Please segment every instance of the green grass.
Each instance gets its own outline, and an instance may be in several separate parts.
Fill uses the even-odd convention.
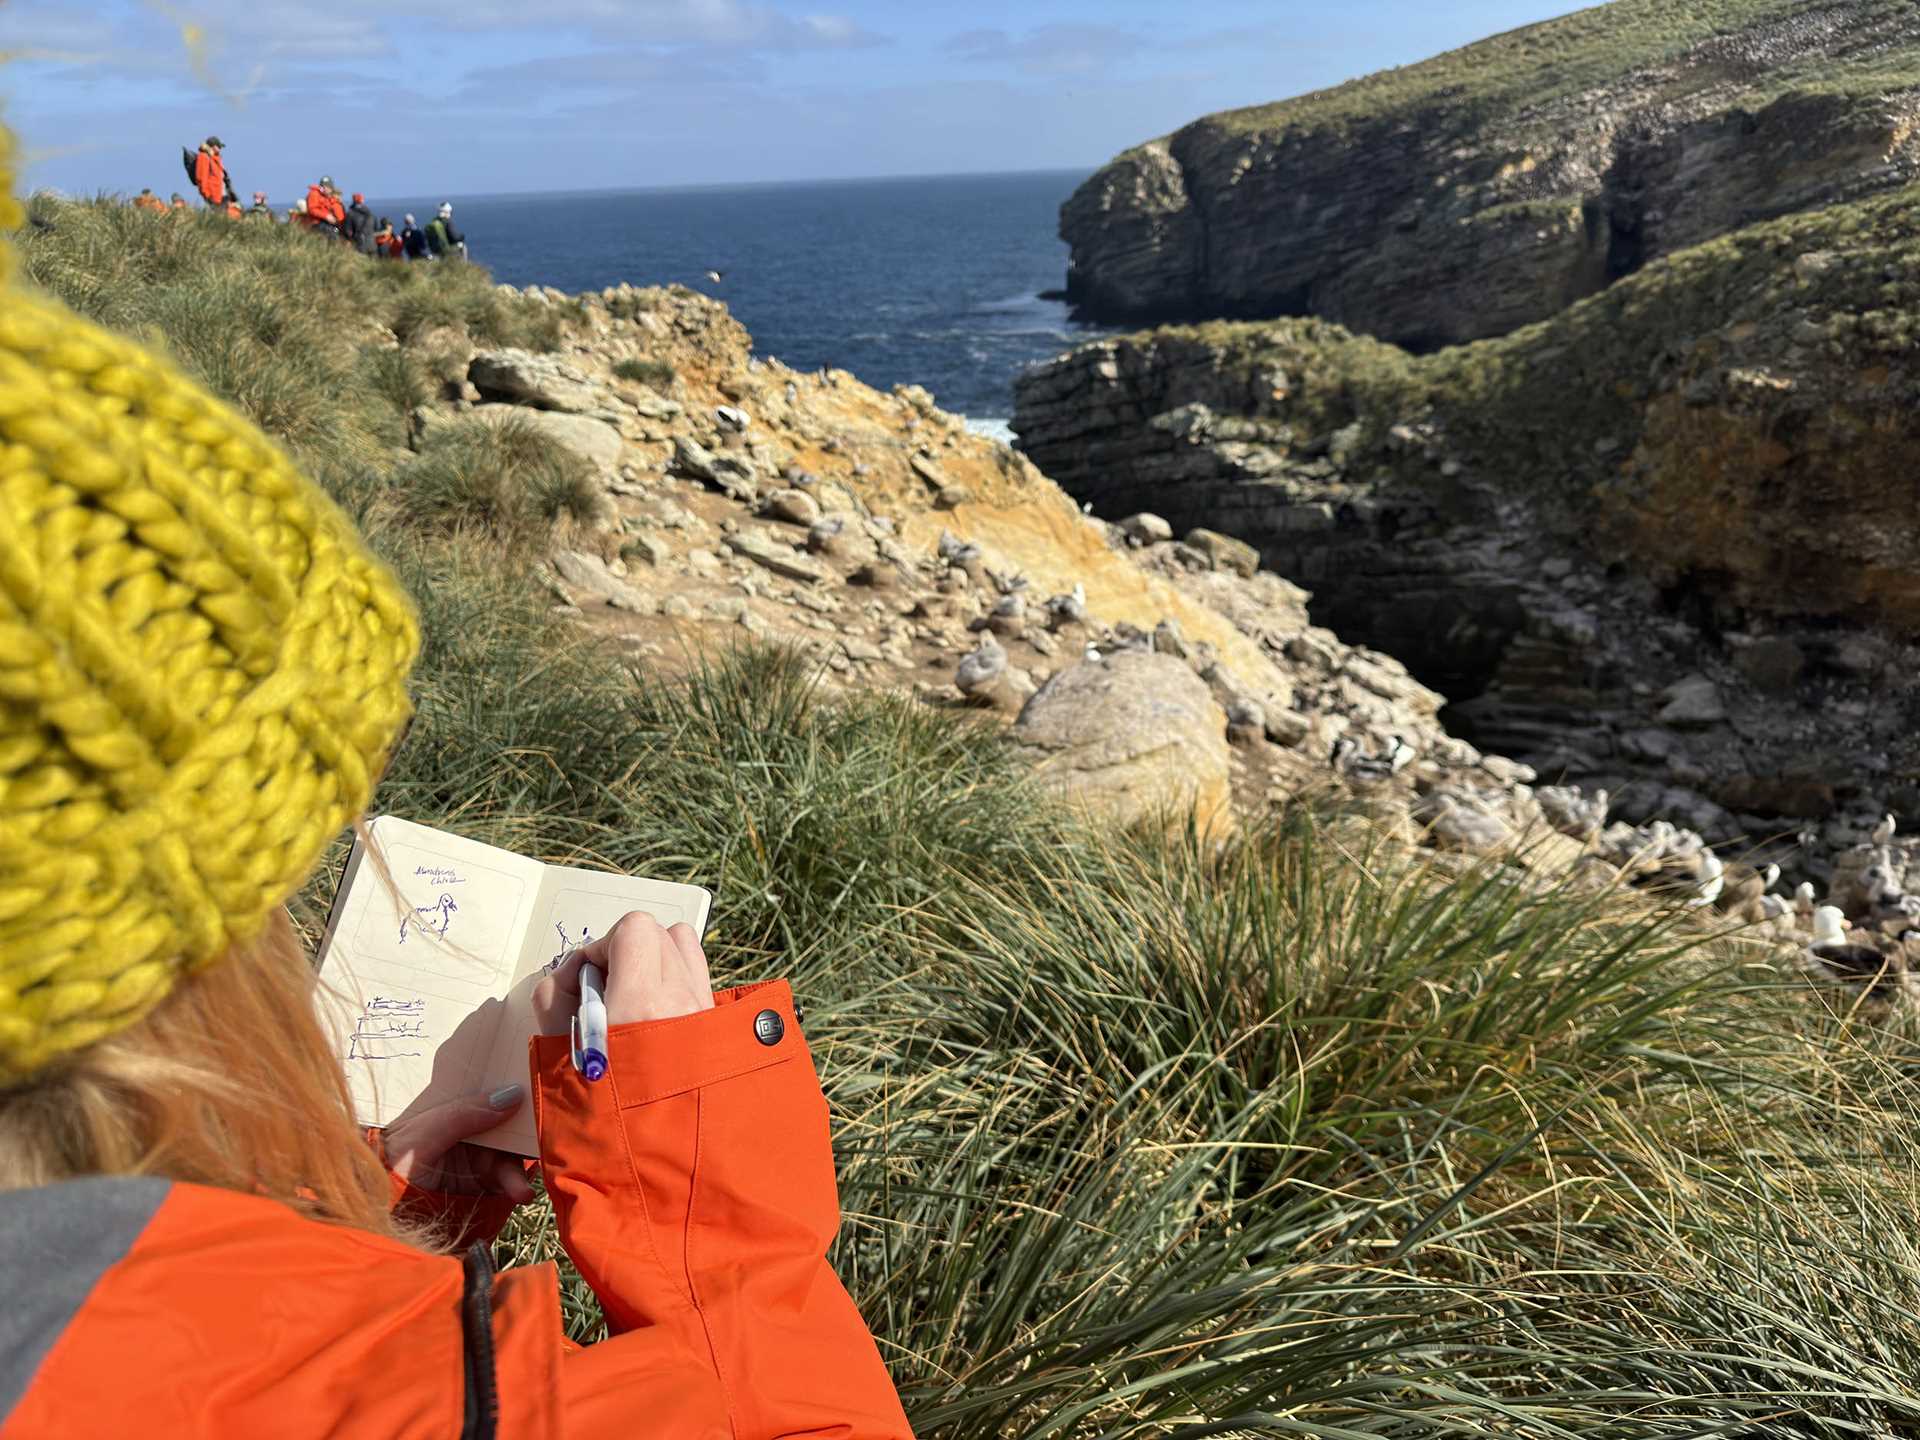
[[[1344,817],[1297,810],[1221,849],[1182,835],[1096,833],[1049,805],[990,728],[880,696],[828,702],[807,662],[778,652],[734,652],[678,683],[622,664],[552,613],[525,577],[520,524],[491,518],[511,497],[454,473],[521,439],[449,428],[403,463],[393,449],[407,376],[373,369],[371,323],[479,303],[484,277],[457,266],[419,282],[357,272],[342,252],[219,222],[151,223],[80,208],[24,239],[29,274],[118,326],[157,340],[279,432],[346,502],[419,600],[425,628],[416,724],[380,792],[381,806],[541,858],[699,881],[719,893],[709,947],[721,983],[784,973],[795,981],[832,1107],[845,1225],[834,1254],[925,1437],[1104,1436],[1472,1437],[1891,1436],[1920,1434],[1920,1165],[1911,1088],[1920,1054],[1909,1018],[1852,1014],[1675,916],[1592,895],[1521,888],[1498,866],[1452,878],[1376,843]],[[1274,341],[1270,355],[1330,417],[1354,402],[1309,363],[1340,347],[1331,330]],[[560,1258],[547,1209],[532,1206],[502,1239],[506,1259]],[[563,1267],[563,1313],[577,1338],[598,1334],[598,1306]],[[311,925],[332,883],[324,872],[296,907]],[[1380,346],[1378,385],[1414,383]]]
[[[478,532],[523,558],[550,543],[556,522],[564,518],[584,527],[606,508],[603,493],[590,465],[570,450],[553,445],[530,420],[510,415],[493,424],[472,418],[457,420],[429,431],[419,445],[419,453],[395,470],[391,481],[394,503],[406,522],[416,530]]]
[[[1499,114],[1512,120],[1670,63],[1717,36],[1835,9],[1806,0],[1618,0],[1504,33],[1408,66],[1390,69],[1296,98],[1228,111],[1196,123],[1235,133],[1273,134],[1376,124],[1394,129],[1417,117],[1452,129],[1474,127]],[[1868,46],[1839,60],[1803,41],[1791,38],[1770,47],[1759,64],[1712,56],[1653,80],[1660,101],[1682,104],[1701,90],[1732,85],[1744,106],[1753,110],[1790,89],[1859,94],[1864,104],[1920,78],[1920,58],[1909,45]],[[1908,8],[1898,0],[1858,0],[1844,7],[1852,24],[1897,23]]]
[[[672,386],[677,375],[672,364],[658,360],[629,358],[616,361],[612,368],[612,373],[619,378],[643,384],[664,392]]]

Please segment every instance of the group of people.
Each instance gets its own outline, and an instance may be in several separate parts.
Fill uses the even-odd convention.
[[[389,259],[430,260],[467,257],[467,241],[454,224],[452,203],[441,203],[435,218],[422,228],[409,213],[397,232],[388,217],[376,217],[358,191],[347,202],[330,176],[323,176],[286,213],[285,222],[333,235],[366,255]],[[264,191],[253,191],[251,206],[243,210],[225,168],[223,141],[212,135],[186,157],[195,188],[209,209],[229,216],[273,222],[278,219]],[[167,202],[146,187],[132,202],[136,207],[164,213],[189,209],[188,202],[176,191]]]

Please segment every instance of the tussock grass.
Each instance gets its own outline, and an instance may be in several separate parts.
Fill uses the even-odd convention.
[[[400,513],[418,530],[476,530],[521,555],[533,552],[551,541],[554,524],[564,518],[585,525],[605,504],[589,464],[571,451],[555,445],[530,421],[511,414],[495,423],[466,418],[429,431],[415,456],[393,473],[393,493]]]
[[[709,949],[722,982],[781,973],[794,979],[832,1107],[846,1225],[834,1255],[926,1436],[1663,1437],[1885,1437],[1920,1434],[1920,1153],[1912,1093],[1920,1051],[1910,1018],[1850,1012],[1671,913],[1568,890],[1525,888],[1499,866],[1445,876],[1342,816],[1298,810],[1222,849],[1180,834],[1095,832],[1051,806],[991,730],[882,697],[826,701],[805,658],[760,650],[717,657],[678,683],[623,665],[553,615],[514,561],[520,503],[464,473],[524,441],[463,426],[437,433],[398,473],[333,454],[344,436],[376,449],[396,410],[393,376],[370,378],[359,335],[425,285],[468,285],[462,266],[404,282],[338,269],[350,257],[237,227],[93,214],[26,239],[31,274],[247,395],[223,354],[252,355],[320,387],[304,402],[251,398],[350,506],[419,600],[427,643],[414,683],[420,716],[379,795],[382,806],[544,859],[696,880],[719,892]],[[600,1331],[598,1306],[558,1253],[548,1209],[527,1208],[501,1240],[505,1259],[561,1259],[566,1323],[583,1340]],[[146,290],[213,289],[234,306],[122,292],[136,274]],[[300,903],[310,919],[332,888],[324,874]]]
[[[612,373],[619,378],[643,384],[664,392],[672,386],[677,375],[672,364],[657,360],[628,358],[616,362],[612,368]]]

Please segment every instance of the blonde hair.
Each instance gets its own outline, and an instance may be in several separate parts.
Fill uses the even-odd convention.
[[[413,1241],[419,1239],[389,1214],[391,1186],[383,1165],[357,1125],[340,1063],[314,1009],[316,977],[286,911],[275,909],[264,933],[188,979],[141,1022],[51,1067],[22,1086],[0,1092],[0,1191],[32,1187],[88,1175],[149,1174],[273,1198],[311,1218]]]

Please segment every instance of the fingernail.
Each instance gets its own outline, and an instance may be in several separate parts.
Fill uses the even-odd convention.
[[[497,1110],[508,1110],[519,1104],[524,1095],[524,1087],[518,1083],[499,1088],[486,1096],[490,1108]]]

